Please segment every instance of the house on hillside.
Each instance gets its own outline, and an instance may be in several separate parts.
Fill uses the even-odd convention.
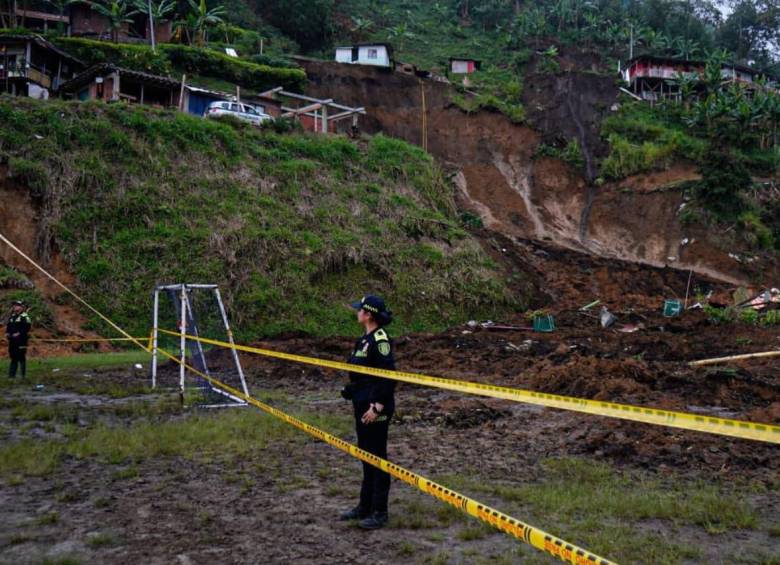
[[[74,2],[68,5],[61,14],[47,11],[43,8],[37,11],[17,9],[15,13],[18,25],[27,29],[38,31],[45,31],[61,26],[68,35],[100,39],[109,39],[111,34],[109,28],[109,20],[91,7],[89,3]],[[132,21],[124,23],[119,31],[119,41],[148,41],[150,32],[147,15],[140,13],[132,17]],[[172,21],[160,23],[155,22],[154,31],[156,41],[160,43],[169,42],[172,36]],[[9,12],[2,12],[8,18],[12,17]]]
[[[108,18],[93,9],[89,4],[75,3],[68,6],[68,12],[70,25],[69,35],[100,39],[110,39],[111,35]],[[148,21],[148,17],[142,12],[132,17],[132,21],[124,23],[119,31],[119,41],[148,41],[150,33]],[[154,28],[155,40],[159,43],[170,42],[172,35],[172,21],[160,23],[155,22]]]
[[[107,102],[116,102],[120,101],[143,104],[164,108],[178,107],[181,88],[180,81],[170,78],[122,68],[112,64],[102,63],[91,67],[62,85],[61,90],[63,97],[85,101],[90,100],[99,100]]]
[[[69,27],[69,23],[70,19],[67,13],[59,14],[41,10],[31,10],[21,9],[17,6],[15,13],[18,26],[27,30],[48,31],[50,28],[57,29],[59,25],[63,30],[67,31]],[[13,16],[9,11],[3,10],[0,12],[9,22]],[[8,3],[9,7],[13,3]]]
[[[29,33],[29,35],[0,35],[0,90],[14,95],[27,96],[40,99],[48,99],[50,95],[57,92],[63,83],[73,78],[77,72],[83,70],[85,66],[82,62],[61,50],[40,36]]]
[[[336,48],[335,58],[336,62],[354,64],[369,65],[390,68],[394,66],[393,57],[393,50],[391,45],[386,43],[365,43],[348,46],[342,46]]]
[[[449,62],[449,72],[452,74],[469,74],[481,69],[481,61],[469,58],[450,57]]]
[[[630,91],[643,100],[654,102],[665,100],[679,101],[681,96],[678,80],[687,75],[700,75],[705,71],[706,61],[692,61],[668,57],[662,57],[647,55],[642,55],[629,60],[621,72],[623,79],[627,84]],[[724,81],[733,81],[749,86],[754,86],[763,75],[758,71],[749,67],[730,63],[723,63],[721,71],[721,75]]]

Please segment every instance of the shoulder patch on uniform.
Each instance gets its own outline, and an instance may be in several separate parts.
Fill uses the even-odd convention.
[[[384,356],[386,356],[390,354],[391,348],[390,343],[387,341],[383,341],[377,344],[379,353]]]
[[[374,337],[376,341],[385,341],[389,340],[389,338],[385,330],[380,328],[374,333]]]

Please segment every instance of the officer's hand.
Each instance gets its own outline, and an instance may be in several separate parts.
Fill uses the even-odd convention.
[[[370,424],[376,420],[377,416],[370,407],[369,408],[364,414],[361,419],[362,423],[366,424]]]

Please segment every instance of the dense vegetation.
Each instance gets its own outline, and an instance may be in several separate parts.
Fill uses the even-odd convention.
[[[316,334],[353,333],[353,314],[341,305],[367,291],[383,292],[399,317],[393,331],[436,330],[471,316],[490,316],[520,304],[522,297],[512,296],[498,269],[459,224],[452,193],[429,156],[407,143],[379,136],[358,145],[345,138],[260,131],[236,122],[206,120],[179,113],[96,103],[64,103],[4,98],[0,100],[0,155],[11,176],[26,185],[54,223],[53,234],[89,300],[133,331],[146,332],[149,322],[149,293],[155,283],[184,280],[217,282],[224,287],[241,335],[249,337],[299,329]]]
[[[271,66],[234,58],[218,51],[206,48],[196,48],[178,44],[160,44],[154,52],[148,45],[112,43],[81,38],[60,37],[54,40],[58,45],[86,63],[91,64],[109,62],[128,68],[163,75],[186,73],[190,76],[194,75],[218,78],[243,87],[260,90],[281,86],[292,89],[301,89],[305,81],[305,73],[297,68]]]

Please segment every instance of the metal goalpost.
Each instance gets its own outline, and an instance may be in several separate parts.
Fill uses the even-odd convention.
[[[153,314],[151,384],[152,388],[157,388],[158,367],[161,294],[168,296],[176,312],[176,330],[179,336],[179,351],[181,362],[179,369],[179,392],[183,403],[185,391],[185,366],[188,350],[190,355],[192,366],[210,376],[211,375],[201,341],[187,340],[187,334],[196,337],[200,336],[199,320],[194,307],[193,291],[211,293],[216,303],[222,327],[231,346],[235,345],[234,339],[222,298],[218,286],[214,284],[203,284],[181,283],[155,286],[153,297]],[[209,393],[208,396],[223,401],[202,405],[206,407],[246,406],[246,401],[216,387],[204,379],[198,378],[199,388]],[[245,394],[249,395],[245,377],[237,351],[233,346],[231,350],[232,358],[240,383],[240,388]]]

